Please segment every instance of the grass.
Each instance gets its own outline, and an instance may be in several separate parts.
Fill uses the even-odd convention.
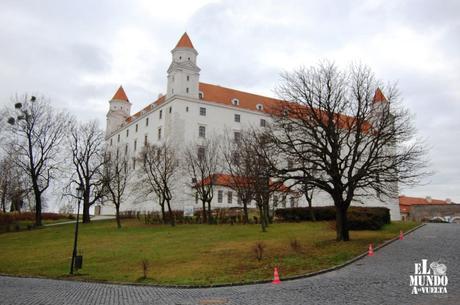
[[[351,242],[338,242],[334,240],[335,232],[329,222],[280,223],[271,225],[266,233],[261,233],[259,225],[179,225],[174,228],[164,225],[147,225],[134,220],[123,220],[123,228],[117,231],[115,221],[99,221],[80,226],[79,247],[84,257],[83,267],[75,277],[91,280],[122,282],[137,282],[161,284],[213,284],[271,279],[273,274],[273,267],[278,264],[282,277],[302,274],[334,266],[366,251],[369,243],[379,244],[398,235],[400,230],[408,230],[418,224],[411,222],[396,222],[385,226],[381,231],[350,231]],[[63,225],[36,230],[5,234],[0,234],[0,273],[19,275],[31,275],[58,278],[68,277],[74,229],[74,225]],[[254,247],[259,241],[265,245],[263,257],[259,262],[254,252]],[[146,279],[143,276],[143,263],[144,259],[148,261],[149,268]],[[292,240],[297,240],[300,247],[292,247]]]

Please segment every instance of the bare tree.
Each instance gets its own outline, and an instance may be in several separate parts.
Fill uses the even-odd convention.
[[[249,129],[241,133],[237,141],[232,143],[227,136],[227,148],[223,151],[227,169],[233,180],[230,185],[239,194],[247,219],[247,206],[253,199],[258,207],[261,227],[264,232],[271,221],[269,201],[273,194],[278,192],[283,183],[272,181],[275,174],[274,170],[278,164],[277,157],[272,153],[270,139],[264,130]]]
[[[173,197],[173,192],[175,180],[177,179],[179,164],[175,151],[169,143],[166,142],[159,145],[146,144],[139,160],[142,165],[141,170],[141,174],[140,185],[149,193],[155,194],[159,201],[159,205],[161,206],[163,221],[166,219],[165,214],[165,206],[167,207],[169,216],[169,221],[172,226],[175,226],[175,218],[171,206],[171,201]]]
[[[9,141],[8,149],[14,153],[14,162],[29,178],[34,197],[35,205],[35,226],[42,226],[42,194],[50,187],[50,182],[58,171],[61,160],[60,147],[67,134],[67,130],[70,120],[69,114],[55,110],[44,98],[36,98],[25,95],[21,98],[15,98],[15,111],[10,110],[8,122],[10,125],[8,143]]]
[[[116,215],[117,227],[121,228],[120,212],[120,208],[123,202],[129,194],[128,191],[131,176],[131,172],[128,168],[128,163],[127,159],[123,157],[116,153],[116,156],[112,156],[108,155],[104,164],[103,175],[102,181],[103,193],[110,203],[114,205],[116,211]]]
[[[78,186],[83,187],[83,210],[82,223],[90,223],[90,217],[89,210],[92,205],[101,199],[103,195],[102,190],[102,181],[104,161],[104,133],[98,126],[96,121],[92,121],[87,123],[75,123],[70,127],[69,147],[72,157],[72,161],[74,168],[68,184],[66,194],[75,197],[73,190]]]
[[[216,183],[216,174],[221,170],[221,161],[219,151],[219,142],[217,138],[211,138],[198,142],[200,143],[192,143],[184,150],[184,168],[190,178],[191,183],[190,186],[194,190],[197,197],[202,203],[202,213],[204,222],[212,223],[212,218],[211,203],[214,196],[214,192]]]
[[[274,124],[271,137],[280,154],[298,161],[302,168],[280,169],[283,174],[289,173],[293,179],[302,180],[308,185],[328,193],[331,197],[336,208],[337,241],[348,241],[347,210],[353,200],[359,200],[368,196],[396,198],[398,189],[398,183],[415,184],[425,174],[423,157],[425,151],[422,143],[415,138],[410,113],[396,102],[398,95],[394,85],[386,90],[386,98],[378,88],[379,84],[368,67],[357,65],[351,66],[348,70],[340,71],[333,64],[323,63],[318,66],[283,74],[283,82],[278,89],[278,93],[283,100],[274,119]]]

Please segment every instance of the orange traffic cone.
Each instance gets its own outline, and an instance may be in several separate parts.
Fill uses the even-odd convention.
[[[276,266],[274,269],[274,281],[273,279],[272,284],[279,284],[281,283],[278,272],[278,268]]]
[[[368,252],[368,256],[374,256],[374,253],[372,244],[369,244]]]
[[[403,240],[404,239],[404,235],[402,230],[400,230],[399,240]]]

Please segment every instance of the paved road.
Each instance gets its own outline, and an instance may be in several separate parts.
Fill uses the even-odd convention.
[[[367,257],[339,270],[308,278],[284,282],[280,285],[266,284],[205,289],[180,289],[130,286],[51,280],[5,277],[0,277],[0,304],[29,304],[33,305],[44,304],[93,304],[97,305],[112,304],[142,305],[153,304],[182,305],[203,304],[280,304],[376,304],[380,305],[387,304],[460,304],[460,266],[459,262],[460,248],[460,224],[429,224],[407,236],[404,241],[397,241],[376,252],[374,257]],[[447,274],[449,281],[447,288],[448,293],[441,295],[412,295],[408,277],[414,272],[414,263],[418,263],[422,259],[426,259],[430,262],[441,259],[447,267]]]

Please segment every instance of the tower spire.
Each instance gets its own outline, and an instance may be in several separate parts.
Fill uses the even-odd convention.
[[[184,32],[184,33],[181,37],[176,46],[176,48],[189,48],[194,49],[194,47],[187,33],[188,32]]]
[[[382,92],[380,88],[377,88],[374,95],[373,100],[374,103],[379,102],[388,102],[388,101]]]
[[[114,95],[112,99],[113,100],[121,100],[130,102],[122,86],[120,84],[120,86]]]

